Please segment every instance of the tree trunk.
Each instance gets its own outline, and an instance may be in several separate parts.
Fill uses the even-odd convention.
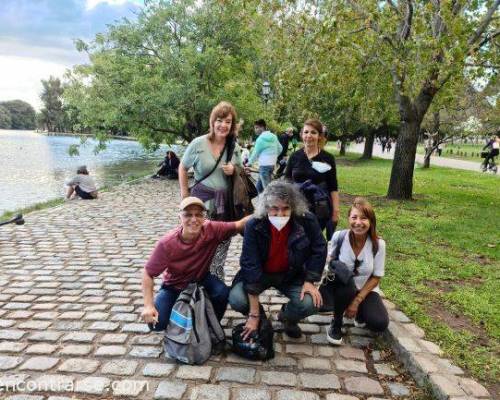
[[[421,124],[417,122],[417,118],[412,118],[411,121],[401,122],[400,131],[396,145],[388,192],[388,197],[394,199],[412,199],[413,177],[416,151],[418,139],[418,134]]]
[[[375,135],[375,130],[373,129],[369,129],[366,135],[365,142],[365,144],[363,154],[361,158],[364,159],[372,159],[373,150]]]
[[[425,149],[425,154],[424,159],[423,168],[429,168],[430,166],[430,160],[432,152],[427,149]]]
[[[346,142],[342,137],[341,139],[341,145],[339,153],[339,155],[344,156],[346,153]]]

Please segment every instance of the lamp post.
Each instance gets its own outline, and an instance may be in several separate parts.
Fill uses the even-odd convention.
[[[266,106],[269,100],[270,96],[270,85],[269,81],[265,80],[262,85],[262,96]]]

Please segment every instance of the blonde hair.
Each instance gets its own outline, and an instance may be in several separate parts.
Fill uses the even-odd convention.
[[[215,136],[214,128],[214,124],[217,118],[225,118],[230,115],[232,116],[232,121],[231,126],[228,137],[232,136],[232,137],[236,136],[237,122],[236,123],[237,117],[236,111],[234,107],[231,103],[224,101],[220,101],[212,110],[210,115],[209,124],[209,132],[208,136],[209,140],[213,140]]]

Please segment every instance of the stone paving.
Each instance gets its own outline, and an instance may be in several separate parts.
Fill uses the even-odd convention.
[[[268,362],[252,362],[228,353],[213,357],[203,366],[180,365],[164,358],[161,334],[151,333],[139,317],[142,307],[141,270],[157,239],[177,223],[178,190],[175,182],[145,181],[135,185],[121,186],[102,195],[98,201],[70,201],[61,206],[27,215],[25,226],[7,226],[0,229],[0,398],[31,400],[96,399],[124,397],[141,399],[294,400],[339,400],[405,398],[425,398],[423,393],[398,362],[384,339],[374,337],[366,330],[348,326],[348,344],[335,348],[327,344],[324,331],[331,318],[328,314],[312,316],[301,324],[305,335],[299,340],[288,338],[280,329],[280,323],[276,321],[276,357]],[[241,240],[239,235],[232,242],[227,262],[227,280],[228,284],[237,270]],[[265,309],[275,317],[285,299],[270,289],[261,296]],[[229,309],[222,322],[229,337],[232,327],[243,320],[241,314]],[[465,398],[463,391],[455,395]]]

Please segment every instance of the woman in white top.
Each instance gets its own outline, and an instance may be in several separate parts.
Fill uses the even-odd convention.
[[[367,328],[377,332],[382,332],[387,328],[389,321],[387,312],[379,294],[379,283],[384,274],[386,248],[385,241],[378,237],[376,230],[376,220],[375,213],[371,205],[363,198],[357,197],[348,212],[348,219],[349,229],[335,232],[332,241],[332,249],[330,254],[334,259],[338,251],[338,260],[344,263],[354,276],[345,284],[338,279],[334,279],[333,283],[334,303],[334,317],[330,326],[327,330],[327,339],[330,343],[338,345],[342,344],[342,335],[341,331],[344,313],[347,318],[355,318],[356,324],[366,324]],[[336,247],[340,245],[340,252]]]

